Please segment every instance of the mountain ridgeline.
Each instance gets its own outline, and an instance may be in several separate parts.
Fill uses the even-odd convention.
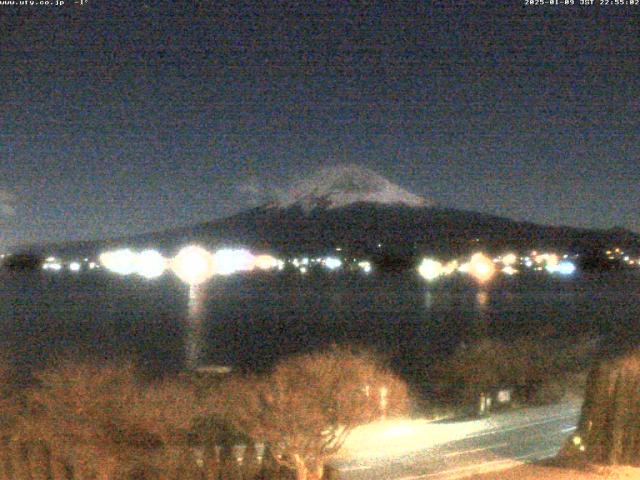
[[[357,166],[346,165],[321,170],[313,176],[299,182],[274,201],[266,205],[247,210],[226,218],[185,227],[112,240],[77,242],[40,247],[43,253],[94,255],[102,250],[121,246],[158,248],[170,254],[187,243],[195,242],[211,248],[226,246],[240,246],[287,255],[302,254],[326,254],[340,248],[344,253],[367,257],[380,263],[412,264],[417,255],[432,254],[447,257],[482,250],[498,253],[508,250],[525,251],[532,249],[546,249],[592,255],[614,246],[640,253],[640,235],[623,229],[595,230],[539,225],[481,213],[434,206],[433,202],[408,192],[375,173]]]

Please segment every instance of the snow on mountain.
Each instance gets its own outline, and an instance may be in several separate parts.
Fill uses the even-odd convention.
[[[337,208],[360,202],[387,204],[401,204],[413,207],[421,207],[431,205],[428,201],[422,197],[409,192],[378,174],[368,169],[352,164],[348,164],[322,168],[312,175],[297,182],[287,191],[279,191],[279,199],[269,206],[277,208],[285,208],[297,205],[307,212],[319,207],[324,208]]]

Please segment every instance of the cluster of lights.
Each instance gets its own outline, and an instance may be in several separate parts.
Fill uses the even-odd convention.
[[[65,262],[53,256],[50,256],[46,258],[42,268],[47,271],[58,272],[66,268],[73,273],[78,273],[85,269],[93,270],[99,267],[98,265],[86,258],[82,261],[73,260],[75,261]]]
[[[243,249],[222,249],[212,253],[199,246],[188,246],[180,250],[173,259],[166,259],[162,254],[155,250],[145,250],[141,252],[135,252],[129,249],[122,249],[106,252],[100,255],[100,262],[107,270],[122,275],[136,274],[148,279],[157,278],[164,274],[166,270],[170,270],[183,281],[190,285],[198,285],[205,282],[214,275],[230,275],[237,272],[250,271],[255,269],[266,270],[277,268],[282,268],[283,262],[269,255],[253,255],[250,251]]]
[[[367,274],[371,273],[372,269],[372,267],[371,262],[367,261],[359,261],[357,265],[363,272]]]
[[[357,259],[346,260],[336,256],[328,256],[324,257],[311,258],[307,257],[293,258],[288,262],[301,273],[304,274],[308,272],[311,267],[320,267],[330,271],[336,271],[347,268],[359,270],[366,274],[371,273],[373,269],[371,262],[366,260],[360,261]],[[340,251],[342,250],[339,246],[335,251]],[[281,266],[278,267],[282,270]]]
[[[322,262],[326,268],[330,270],[334,270],[338,269],[342,266],[342,262],[343,261],[338,258],[334,257],[326,257]]]
[[[481,284],[488,282],[499,272],[508,275],[515,275],[521,271],[517,268],[520,264],[525,267],[537,270],[545,270],[551,274],[572,275],[576,270],[575,264],[568,259],[568,255],[564,255],[562,259],[555,253],[539,253],[534,251],[528,256],[520,257],[514,253],[509,253],[492,259],[483,253],[476,253],[467,260],[460,264],[456,260],[446,263],[430,258],[424,258],[418,267],[418,272],[426,281],[433,281],[441,277],[450,275],[455,272],[468,274]]]
[[[167,270],[171,271],[187,283],[196,285],[213,275],[229,275],[239,272],[246,272],[260,270],[284,269],[285,261],[267,254],[256,255],[245,249],[221,249],[211,253],[198,246],[190,246],[183,248],[173,259],[165,258],[158,250],[149,249],[137,252],[129,248],[122,248],[101,253],[96,263],[86,258],[84,262],[78,261],[64,262],[54,257],[48,257],[43,265],[44,269],[56,272],[65,269],[75,273],[102,267],[109,271],[123,276],[136,275],[149,279],[157,278],[163,275]],[[316,265],[329,271],[336,271],[347,267],[369,274],[373,270],[371,262],[352,259],[352,263],[345,264],[344,260],[336,256],[328,256],[314,258],[304,257],[288,260],[302,274],[307,273],[312,266]]]
[[[640,258],[632,258],[630,255],[619,248],[615,248],[612,250],[607,250],[606,252],[608,260],[618,260],[623,262],[631,266],[640,266]]]

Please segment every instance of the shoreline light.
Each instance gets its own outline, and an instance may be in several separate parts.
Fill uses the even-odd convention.
[[[469,265],[469,274],[475,278],[480,283],[484,283],[490,280],[494,276],[496,269],[492,260],[482,253],[476,253],[471,258]]]
[[[158,251],[150,249],[149,250],[145,250],[138,254],[136,258],[136,273],[147,279],[151,279],[159,277],[164,273],[167,267],[167,261]]]
[[[100,255],[99,260],[102,265],[103,266],[110,271],[124,276],[132,274],[136,272],[136,255],[129,249],[121,249],[107,252]]]
[[[266,254],[262,254],[255,257],[254,262],[255,267],[261,270],[269,270],[278,267],[279,263],[278,259],[270,255]]]
[[[213,255],[201,247],[193,245],[182,248],[170,263],[170,268],[179,279],[191,286],[195,286],[203,283],[210,279],[216,272],[216,267]]]
[[[326,257],[323,262],[326,267],[330,270],[334,270],[340,268],[342,265],[342,261],[339,259],[335,257]]]
[[[224,275],[230,275],[239,271],[252,271],[255,265],[255,257],[248,250],[240,249],[221,249],[214,253],[212,257],[215,268],[215,274]]]
[[[372,271],[372,267],[370,262],[368,261],[360,261],[358,264],[358,266],[363,272],[368,274],[369,273]]]
[[[428,281],[432,281],[436,279],[443,274],[443,266],[441,262],[429,258],[425,258],[421,263],[418,268],[418,272],[424,279]]]

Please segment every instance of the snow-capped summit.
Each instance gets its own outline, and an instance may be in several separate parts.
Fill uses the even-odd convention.
[[[295,183],[291,189],[280,193],[279,198],[271,207],[287,208],[293,206],[300,206],[306,213],[318,207],[329,208],[339,208],[355,203],[363,202],[383,204],[400,204],[413,207],[420,207],[427,206],[431,203],[419,196],[409,192],[376,173],[368,169],[352,164],[346,164],[322,168],[312,175]]]

